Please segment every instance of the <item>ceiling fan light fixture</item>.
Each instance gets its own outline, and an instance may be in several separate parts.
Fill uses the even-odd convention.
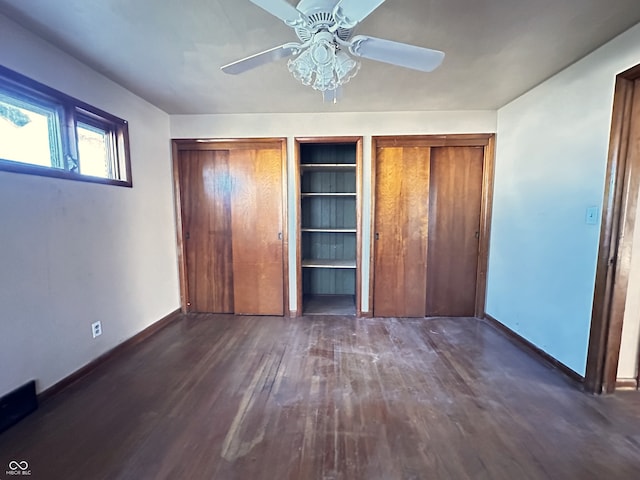
[[[272,61],[291,56],[287,64],[292,75],[303,84],[322,92],[324,100],[337,101],[341,87],[358,73],[360,66],[359,57],[424,72],[430,72],[442,64],[445,54],[440,51],[364,35],[352,37],[353,29],[386,0],[300,0],[295,8],[289,0],[248,0],[281,20],[294,29],[301,43],[287,43],[244,58],[221,67],[226,74],[238,74]]]
[[[355,76],[359,69],[360,63],[354,60],[330,41],[318,35],[311,47],[305,50],[297,57],[289,60],[287,65],[293,76],[303,84],[322,92],[333,90],[346,83]]]
[[[339,50],[336,55],[336,60],[335,69],[337,77],[340,79],[339,85],[346,83],[357,74],[361,66],[360,62],[354,60],[350,57],[343,51]]]

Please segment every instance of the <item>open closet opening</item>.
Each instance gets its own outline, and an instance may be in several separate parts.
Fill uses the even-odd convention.
[[[360,139],[298,139],[299,197],[299,273],[298,296],[302,315],[354,315],[358,314],[359,264],[359,160],[362,145]]]

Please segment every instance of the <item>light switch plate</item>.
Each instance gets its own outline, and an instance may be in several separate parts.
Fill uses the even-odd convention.
[[[599,213],[599,208],[596,206],[589,206],[591,207],[587,207],[586,212],[585,219],[585,223],[589,225],[595,225],[598,223]]]

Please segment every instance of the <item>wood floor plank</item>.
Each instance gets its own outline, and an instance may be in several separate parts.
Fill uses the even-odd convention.
[[[0,435],[0,464],[27,460],[34,479],[257,479],[323,480],[464,479],[628,479],[640,476],[640,394],[629,391],[606,397],[586,395],[563,375],[539,362],[490,325],[475,319],[416,319],[313,316],[298,318],[189,314],[64,390],[19,424]]]

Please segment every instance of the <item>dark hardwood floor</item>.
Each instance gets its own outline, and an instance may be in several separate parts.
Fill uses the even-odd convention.
[[[451,479],[640,479],[640,400],[637,391],[596,398],[584,393],[566,377],[538,362],[491,326],[475,319],[370,319],[316,316],[299,319],[221,315],[191,315],[178,320],[145,342],[115,358],[45,403],[38,411],[0,436],[0,478],[4,480],[8,462],[27,460],[33,479],[220,479],[224,480]]]

